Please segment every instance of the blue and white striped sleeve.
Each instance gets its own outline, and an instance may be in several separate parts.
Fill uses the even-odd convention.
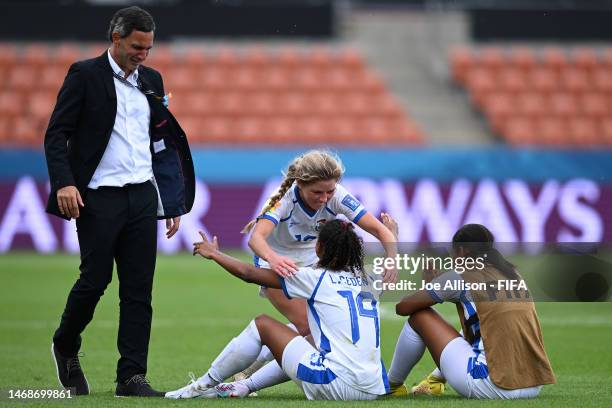
[[[286,297],[290,299],[296,298],[309,299],[314,291],[321,275],[325,271],[321,270],[317,270],[307,267],[299,269],[297,273],[289,277],[279,277],[282,289]]]
[[[455,303],[460,301],[461,290],[460,288],[464,279],[459,274],[454,271],[450,271],[444,273],[432,280],[431,284],[439,284],[440,289],[430,289],[428,292],[436,303],[451,302]]]

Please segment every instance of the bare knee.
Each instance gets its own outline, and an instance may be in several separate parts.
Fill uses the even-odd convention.
[[[420,310],[412,314],[408,319],[408,323],[416,332],[420,332],[419,328],[429,319],[434,311],[430,308],[425,308],[427,309]]]
[[[293,323],[297,330],[300,335],[300,336],[305,337],[309,335],[310,335],[310,329],[308,324],[307,319],[296,318],[298,319],[293,319],[292,318],[291,323]]]
[[[271,320],[274,320],[266,314],[262,314],[256,317],[255,317],[254,321],[257,328],[260,333],[268,326]]]

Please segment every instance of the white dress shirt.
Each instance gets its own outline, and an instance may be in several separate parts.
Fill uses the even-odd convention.
[[[145,182],[153,178],[149,131],[150,121],[150,109],[146,96],[137,88],[138,70],[136,70],[125,79],[134,86],[131,86],[114,77],[114,82],[117,99],[117,111],[113,129],[108,144],[101,160],[87,188],[96,189],[102,186],[120,187],[130,184],[136,184]],[[108,58],[114,72],[123,78],[125,73],[112,58],[109,49]]]

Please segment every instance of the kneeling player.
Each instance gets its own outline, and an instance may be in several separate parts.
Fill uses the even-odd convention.
[[[165,397],[174,399],[191,398],[245,397],[253,390],[250,386],[252,379],[225,384],[221,382],[244,369],[254,362],[264,345],[270,349],[277,363],[276,370],[298,384],[308,399],[327,400],[372,400],[389,392],[385,369],[380,356],[380,329],[377,302],[370,289],[372,281],[363,271],[363,245],[352,224],[345,221],[334,220],[326,222],[319,234],[316,249],[320,261],[313,267],[301,267],[294,276],[282,278],[269,269],[258,268],[221,253],[215,240],[210,244],[202,234],[203,241],[194,244],[194,253],[213,260],[233,275],[245,281],[283,290],[287,297],[306,299],[308,306],[308,322],[314,346],[285,324],[265,315],[255,318],[240,335],[231,340],[204,375],[181,389],[167,393]]]

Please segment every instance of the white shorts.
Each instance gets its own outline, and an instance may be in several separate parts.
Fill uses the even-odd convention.
[[[533,398],[538,396],[542,386],[511,390],[502,389],[494,384],[489,377],[476,379],[467,370],[469,358],[477,356],[476,355],[469,343],[462,337],[458,337],[449,342],[442,352],[440,359],[440,370],[448,382],[458,393],[467,398],[482,399],[510,399]]]
[[[297,383],[309,400],[373,400],[377,398],[377,395],[364,392],[356,389],[347,384],[341,379],[333,374],[330,369],[325,369],[322,365],[324,358],[309,342],[302,337],[298,336],[289,342],[283,352],[282,361],[282,369],[291,379]],[[298,378],[298,369],[300,373]]]

